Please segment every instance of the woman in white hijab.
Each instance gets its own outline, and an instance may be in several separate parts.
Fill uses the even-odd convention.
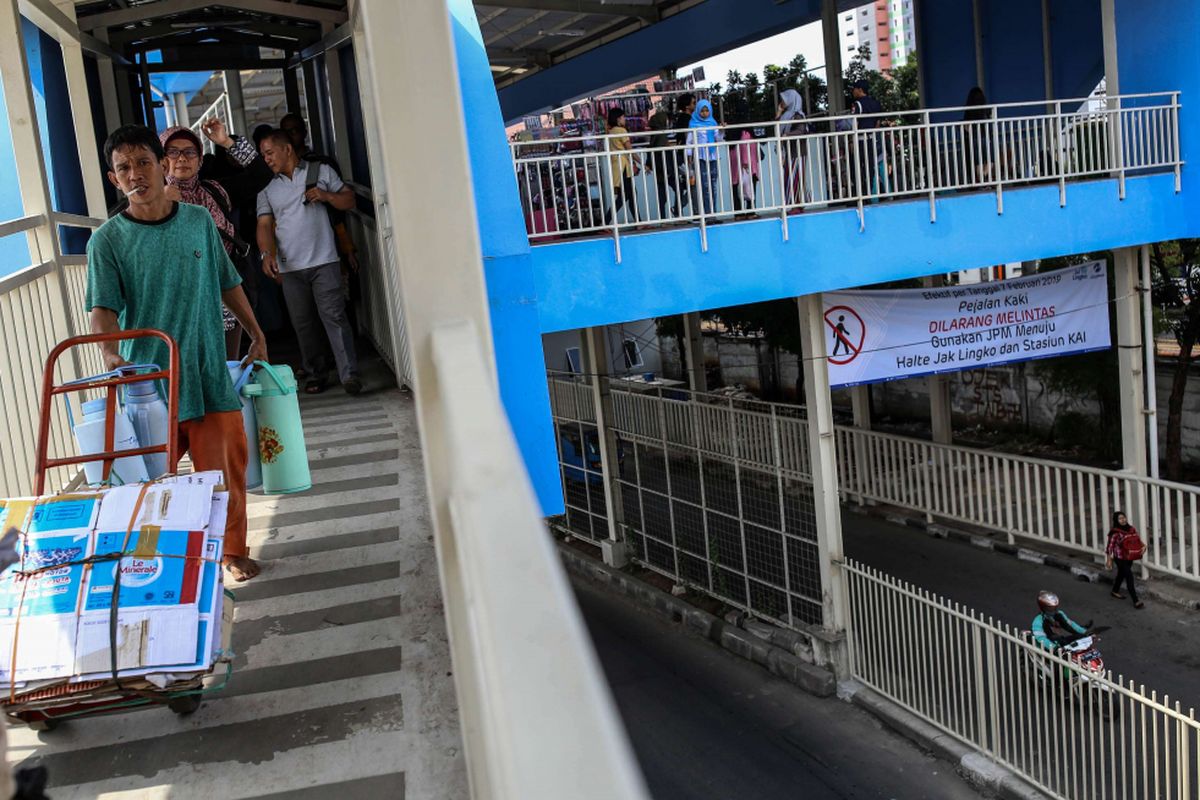
[[[802,203],[804,197],[802,177],[804,173],[804,143],[797,141],[781,143],[781,158],[786,190],[786,203],[790,205]],[[787,89],[780,94],[778,102],[778,127],[780,135],[784,137],[797,137],[807,132],[802,96],[796,89]]]

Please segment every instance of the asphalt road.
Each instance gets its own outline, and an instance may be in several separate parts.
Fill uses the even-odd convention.
[[[1111,585],[1085,583],[1058,569],[1042,566],[959,542],[934,538],[921,531],[846,512],[843,516],[843,536],[846,553],[853,558],[1026,630],[1037,613],[1036,596],[1041,588],[1058,592],[1064,610],[1079,623],[1093,620],[1096,625],[1112,627],[1101,635],[1099,645],[1107,667],[1146,686],[1187,706],[1200,706],[1200,613],[1146,599],[1145,609],[1135,610],[1129,600],[1120,601],[1110,598]]]
[[[981,796],[955,773],[953,765],[926,755],[908,741],[884,729],[872,716],[840,700],[814,698],[763,669],[648,613],[619,596],[577,582],[576,595],[654,800],[715,800],[751,798],[755,800],[830,800],[837,798],[904,800],[977,799]]]

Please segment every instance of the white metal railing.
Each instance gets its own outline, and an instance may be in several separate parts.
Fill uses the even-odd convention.
[[[1127,175],[1166,171],[1174,172],[1176,192],[1180,187],[1179,92],[1110,96],[1100,106],[1088,98],[823,118],[794,124],[774,122],[718,127],[720,141],[695,147],[685,140],[691,131],[675,131],[679,141],[664,147],[638,147],[631,133],[632,150],[621,149],[623,137],[607,134],[510,145],[530,241],[540,244],[566,235],[609,233],[615,238],[618,261],[622,231],[689,224],[698,227],[702,248],[707,249],[707,224],[743,216],[778,216],[785,241],[792,212],[831,207],[856,207],[862,224],[865,204],[894,199],[928,197],[931,220],[936,220],[936,197],[957,191],[992,190],[1001,213],[1005,188],[1035,184],[1058,184],[1060,205],[1065,205],[1067,182],[1113,176],[1123,198]]]
[[[450,531],[439,531],[438,556],[469,771],[475,796],[494,798],[622,798],[646,800],[648,796],[581,619],[552,540],[548,537],[496,388],[472,323],[458,322],[441,325],[433,336],[432,351],[437,384],[446,389],[436,393],[447,452]]]
[[[227,130],[232,131],[232,113],[228,93],[222,92],[214,101],[195,121],[190,127],[200,140],[206,154],[214,152],[214,145],[202,132],[202,125],[210,119],[216,118],[225,123]]]
[[[956,521],[1004,533],[1011,538],[1046,542],[1093,556],[1103,555],[1113,511],[1126,511],[1145,536],[1148,548],[1143,563],[1148,569],[1200,582],[1200,487],[1109,470],[950,445],[837,425],[838,481],[843,501],[880,502],[920,512],[929,518]],[[785,476],[802,480],[810,478],[805,423],[799,406],[739,400],[672,389],[668,393],[634,393],[614,380],[614,426],[623,436],[695,446],[708,457],[757,469],[778,470]],[[554,413],[559,417],[595,421],[587,385],[552,376]],[[737,418],[734,426],[719,423],[726,416]]]
[[[78,215],[55,213],[50,216],[36,215],[0,222],[0,236],[23,235],[28,236],[33,264],[0,278],[0,376],[5,388],[0,394],[0,432],[5,446],[0,458],[0,496],[17,496],[32,492],[33,455],[38,430],[41,377],[46,356],[59,341],[88,330],[84,299],[86,268],[81,258],[39,252],[33,232],[40,228],[50,228],[49,235],[57,238],[61,226],[94,228],[103,221]],[[72,358],[59,360],[59,381],[102,372],[95,347],[73,351]],[[66,455],[74,451],[63,405],[57,402],[51,409],[51,455]],[[51,473],[51,482],[63,486],[73,473],[61,468]]]
[[[1094,672],[1044,649],[1010,626],[848,559],[841,565],[846,577],[850,620],[846,628],[852,677],[940,729],[1012,769],[1054,797],[1066,800],[1099,800],[1137,798],[1195,800],[1200,769],[1200,728],[1194,712],[1108,671]]]
[[[878,501],[922,512],[928,516],[964,522],[1017,537],[1039,540],[1093,555],[1103,554],[1113,511],[1126,511],[1145,535],[1148,548],[1143,563],[1150,569],[1200,582],[1200,487],[1119,472],[1009,454],[934,443],[841,426],[836,431],[839,460],[839,484],[845,496]]]

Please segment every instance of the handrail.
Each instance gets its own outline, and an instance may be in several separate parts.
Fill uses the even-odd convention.
[[[209,117],[216,117],[221,119],[229,126],[231,119],[231,110],[227,92],[222,92],[196,120],[190,127],[191,131],[201,140],[205,154],[214,152],[214,144],[203,134],[201,126]]]
[[[0,295],[6,294],[39,278],[51,272],[54,267],[54,261],[47,261],[31,265],[13,273],[0,277]]]
[[[44,214],[35,214],[0,222],[0,238],[30,230],[42,224],[47,220]]]
[[[103,224],[105,220],[87,216],[74,214],[63,212],[53,212],[52,217],[55,224],[68,226],[79,227],[97,228]]]
[[[472,322],[459,320],[439,327],[431,338],[435,381],[447,390],[437,393],[448,453],[449,525],[436,542],[471,785],[497,800],[545,798],[648,800],[648,796],[558,558],[539,511],[520,457]]]
[[[924,114],[936,115],[949,113],[976,112],[1028,107],[1033,108],[1044,108],[1049,104],[1070,105],[1155,98],[1168,101],[1180,95],[1178,91],[1118,95],[1003,103],[971,106],[946,106],[861,114],[816,112],[798,120],[766,120],[758,122],[716,125],[720,131],[781,126],[794,122],[803,123],[818,120],[891,119],[898,117],[918,117]],[[647,130],[617,134],[601,133],[537,140],[508,142],[514,147],[531,147],[552,143],[556,145],[615,138],[643,138],[651,135],[689,133],[692,128],[672,128],[660,130]],[[1007,122],[1022,118],[992,115],[993,119],[984,119],[968,121],[983,123],[992,121]],[[1093,113],[1100,115],[1117,109],[1097,108]],[[1053,114],[1030,114],[1026,119],[1049,117]],[[933,121],[935,126],[963,120]],[[1066,111],[1066,116],[1080,112]]]

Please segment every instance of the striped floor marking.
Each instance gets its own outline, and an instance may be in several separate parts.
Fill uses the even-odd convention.
[[[98,797],[119,800],[265,799],[456,798],[467,796],[454,697],[412,400],[392,389],[353,399],[335,391],[301,400],[315,487],[304,494],[248,497],[249,544],[264,566],[263,576],[235,590],[234,671],[230,684],[187,718],[160,709],[77,721],[40,735],[19,727],[9,730],[10,763],[43,764],[51,771],[49,793],[57,800]]]

